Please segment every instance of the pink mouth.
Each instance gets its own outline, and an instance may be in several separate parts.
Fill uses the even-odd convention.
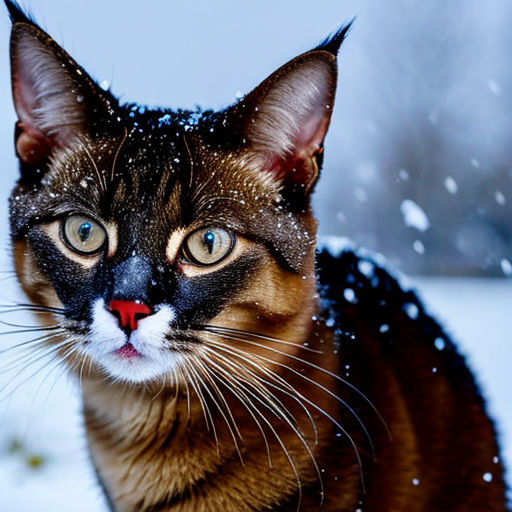
[[[115,354],[120,356],[120,357],[128,359],[136,357],[141,357],[141,354],[135,349],[131,343],[128,342],[120,348],[115,351]]]

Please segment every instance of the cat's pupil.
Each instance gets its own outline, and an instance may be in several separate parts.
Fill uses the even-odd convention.
[[[92,225],[88,222],[84,222],[78,229],[78,235],[81,241],[84,242],[89,238],[92,229]]]
[[[211,232],[207,232],[204,236],[204,242],[209,254],[213,253],[214,244],[215,240],[215,234]]]

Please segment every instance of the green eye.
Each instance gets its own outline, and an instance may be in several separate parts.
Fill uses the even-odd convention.
[[[92,254],[98,252],[105,244],[107,236],[104,228],[96,221],[88,217],[80,215],[73,215],[64,220],[62,232],[65,243],[73,250],[78,253],[85,254]]]
[[[234,235],[220,228],[204,228],[196,231],[189,235],[185,242],[184,249],[186,255],[191,262],[199,265],[206,266],[212,265],[218,263],[228,255],[234,247],[235,239]]]

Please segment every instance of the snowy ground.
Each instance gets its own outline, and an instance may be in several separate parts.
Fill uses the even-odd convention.
[[[0,511],[5,512],[57,512],[71,510],[75,512],[104,512],[106,508],[87,461],[79,411],[79,403],[75,386],[58,370],[48,373],[48,367],[36,376],[30,376],[42,362],[13,379],[13,372],[0,373],[0,395],[7,398],[0,402]],[[512,280],[441,278],[420,278],[411,280],[421,291],[431,310],[437,313],[455,337],[475,370],[489,400],[491,413],[497,421],[504,449],[503,454],[509,465],[512,461],[512,399],[510,395],[512,380],[509,366],[512,359],[512,323],[510,319],[510,307],[512,303]],[[6,355],[0,353],[1,368],[6,367]],[[12,298],[12,294],[4,289],[2,295]],[[7,341],[1,340],[0,346],[7,346]]]

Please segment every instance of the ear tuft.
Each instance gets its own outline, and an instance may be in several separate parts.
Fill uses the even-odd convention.
[[[342,44],[350,31],[355,20],[354,17],[351,21],[341,26],[338,30],[331,34],[320,43],[314,50],[326,51],[330,53],[336,57]]]
[[[17,1],[13,0],[4,0],[9,13],[9,16],[13,24],[19,22],[28,24],[38,28],[38,25],[30,14],[25,12],[21,7]]]

